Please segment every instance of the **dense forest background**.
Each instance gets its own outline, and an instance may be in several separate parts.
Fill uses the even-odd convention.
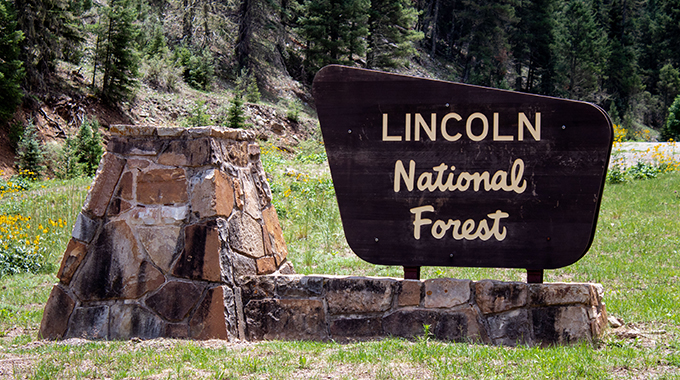
[[[616,123],[629,130],[629,138],[663,139],[676,138],[679,131],[665,126],[671,106],[680,91],[680,0],[297,0],[42,0],[0,0],[0,122],[9,123],[19,106],[32,107],[67,87],[57,71],[64,65],[87,86],[78,90],[107,104],[133,103],[140,82],[158,91],[173,92],[181,82],[204,91],[234,90],[241,94],[254,86],[267,98],[293,96],[311,104],[308,88],[316,72],[325,65],[335,63],[427,76],[434,78],[594,102],[608,111]]]

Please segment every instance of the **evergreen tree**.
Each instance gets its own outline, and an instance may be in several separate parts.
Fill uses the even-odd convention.
[[[136,15],[131,0],[112,0],[104,13],[104,21],[99,25],[98,48],[98,64],[95,68],[95,76],[98,65],[103,73],[102,86],[102,95],[105,100],[113,102],[129,98],[132,94],[137,84],[139,57],[134,43],[138,32],[135,25]]]
[[[557,52],[560,56],[558,72],[562,73],[560,88],[563,95],[573,99],[597,101],[600,88],[600,82],[608,54],[606,34],[596,23],[590,4],[585,0],[569,0],[558,14]]]
[[[64,0],[13,0],[15,9],[19,10],[17,17],[18,25],[25,37],[21,54],[25,69],[27,73],[26,77],[28,89],[38,91],[46,90],[46,79],[55,71],[57,59],[63,58],[66,53],[79,50],[81,44],[84,40],[81,31],[82,23],[73,12],[83,8],[82,1],[71,2]]]
[[[85,118],[80,127],[76,139],[76,149],[78,162],[82,164],[84,173],[89,176],[93,176],[95,174],[104,151],[103,149],[101,136],[99,132],[99,124],[97,120],[91,121]]]
[[[24,128],[23,135],[19,141],[16,155],[17,159],[16,164],[17,168],[22,172],[21,175],[31,179],[39,179],[45,169],[44,162],[43,149],[37,134],[37,129],[32,122]]]
[[[664,121],[667,117],[669,108],[673,99],[677,96],[680,91],[680,71],[671,65],[673,64],[668,63],[661,68],[659,76],[659,80],[656,87],[659,93],[660,101],[663,112],[662,115]]]
[[[550,95],[554,94],[555,67],[553,48],[555,39],[554,34],[555,23],[554,18],[554,0],[523,0],[515,7],[517,22],[511,37],[511,40],[516,78],[515,83],[515,90]]]
[[[230,106],[228,110],[227,119],[227,127],[237,129],[247,128],[248,124],[246,122],[246,117],[243,108],[243,100],[240,94],[235,94],[230,102]]]
[[[363,57],[365,49],[365,38],[368,33],[367,23],[368,19],[367,14],[370,4],[369,0],[305,0],[303,7],[303,14],[299,21],[299,33],[307,42],[304,65],[310,79],[323,66],[336,63],[351,64],[355,58]]]
[[[672,139],[676,141],[680,140],[680,94],[675,99],[668,111],[668,117],[664,125],[661,136],[663,140],[668,141]]]
[[[508,42],[510,26],[516,22],[514,10],[511,0],[496,1],[492,0],[464,0],[465,10],[462,15],[469,26],[468,30],[461,39],[461,46],[459,50],[462,55],[461,64],[463,68],[461,78],[462,82],[495,87],[507,87],[505,80],[507,68],[510,64],[510,46]]]
[[[609,30],[610,52],[605,73],[606,80],[605,84],[608,94],[613,97],[618,109],[624,114],[628,111],[631,98],[640,88],[641,82],[638,74],[637,57],[633,32],[635,28],[633,23],[635,10],[632,6],[633,0],[615,0],[610,4],[609,15]]]
[[[21,103],[22,94],[20,84],[24,77],[25,72],[19,59],[20,43],[23,39],[23,33],[17,29],[16,15],[11,4],[5,0],[0,0],[0,124],[11,118],[18,105]]]
[[[368,23],[368,31],[366,61],[366,68],[379,67],[395,67],[405,63],[410,57],[416,53],[415,43],[423,38],[423,33],[414,30],[417,19],[417,13],[408,0],[371,0]]]

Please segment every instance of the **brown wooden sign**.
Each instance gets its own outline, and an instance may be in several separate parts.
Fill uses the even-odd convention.
[[[588,103],[338,66],[327,66],[314,79],[313,91],[347,241],[358,256],[370,263],[410,267],[445,266],[526,268],[534,270],[558,268],[574,263],[586,253],[593,239],[613,137],[611,121],[603,110]]]

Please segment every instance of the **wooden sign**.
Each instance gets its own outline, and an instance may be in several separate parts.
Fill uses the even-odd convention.
[[[314,79],[313,90],[346,238],[353,251],[364,260],[376,264],[411,267],[442,266],[525,268],[535,270],[558,268],[574,263],[586,253],[592,243],[612,144],[613,132],[611,121],[603,109],[588,103],[339,66],[326,66]]]

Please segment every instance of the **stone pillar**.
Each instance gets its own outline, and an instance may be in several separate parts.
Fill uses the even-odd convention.
[[[260,150],[251,131],[212,127],[184,128],[113,126],[108,146],[68,244],[58,273],[59,283],[54,286],[46,305],[39,335],[48,339],[79,337],[94,339],[115,339],[168,337],[200,339],[224,339],[243,338],[244,331],[239,278],[244,276],[295,272],[286,258],[287,250],[260,159]]]

